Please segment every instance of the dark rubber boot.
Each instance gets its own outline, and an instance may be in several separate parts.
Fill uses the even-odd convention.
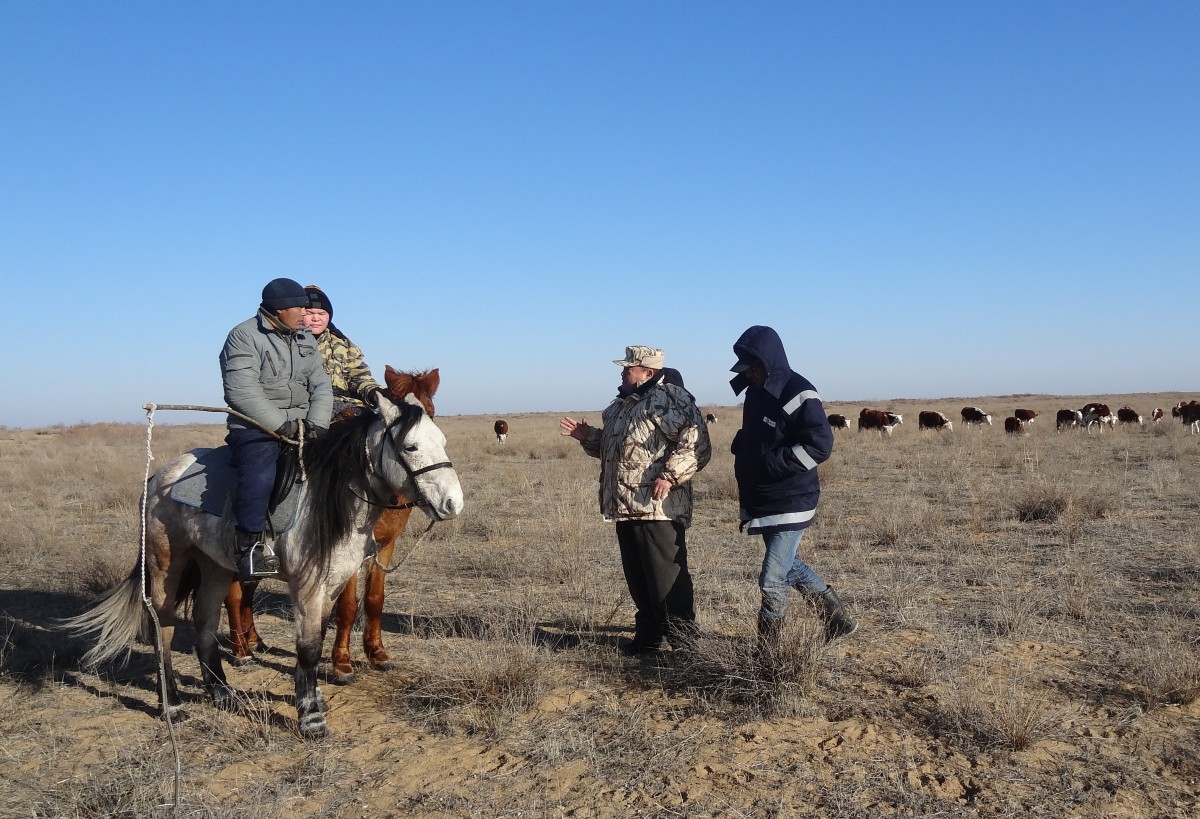
[[[826,641],[831,641],[854,632],[858,626],[857,622],[848,616],[835,590],[830,586],[817,598],[822,607],[822,616],[825,622]]]
[[[235,535],[235,554],[240,581],[246,582],[276,575],[279,570],[279,559],[262,540],[262,532],[247,532],[237,529]]]

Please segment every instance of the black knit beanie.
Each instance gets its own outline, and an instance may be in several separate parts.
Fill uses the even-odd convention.
[[[262,292],[262,307],[269,312],[295,307],[309,307],[309,298],[303,287],[295,281],[288,278],[277,278],[267,283]]]
[[[321,309],[326,311],[332,320],[333,312],[332,305],[327,295],[318,287],[314,285],[309,285],[304,288],[308,297],[308,307],[315,309]]]

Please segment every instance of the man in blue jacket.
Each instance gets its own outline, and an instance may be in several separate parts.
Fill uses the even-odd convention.
[[[739,494],[741,528],[762,536],[766,549],[759,580],[762,602],[758,620],[758,632],[765,640],[777,640],[789,605],[789,586],[807,594],[818,601],[828,641],[852,633],[858,626],[847,614],[835,591],[800,558],[798,550],[805,529],[813,522],[820,491],[817,467],[832,454],[833,434],[815,386],[791,368],[777,331],[767,326],[751,326],[732,347],[739,360],[730,370],[737,374],[730,382],[736,395],[746,391],[742,424],[731,445]]]

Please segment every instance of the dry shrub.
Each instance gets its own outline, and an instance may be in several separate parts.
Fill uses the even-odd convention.
[[[749,636],[742,638],[702,637],[688,650],[667,654],[655,668],[665,689],[685,692],[718,711],[732,704],[742,711],[741,719],[769,718],[795,715],[800,699],[816,690],[827,646],[822,625],[814,617],[798,617],[796,623],[787,622],[778,640],[770,641]]]
[[[1071,505],[1072,499],[1062,486],[1038,482],[1024,487],[1013,501],[1013,511],[1018,520],[1025,522],[1052,522],[1058,520]]]
[[[909,648],[896,660],[896,667],[893,677],[898,684],[911,688],[919,688],[936,680],[945,668],[947,658],[944,652],[936,645],[924,644]]]
[[[1028,748],[1046,735],[1053,722],[1053,710],[1045,694],[1029,691],[1015,679],[972,675],[948,692],[933,714],[936,729],[969,744],[1020,751]]]
[[[890,497],[874,503],[868,508],[868,519],[863,523],[869,543],[890,546],[924,546],[935,540],[945,524],[945,518],[930,506],[928,501],[920,497]]]
[[[1134,644],[1122,652],[1117,666],[1122,678],[1131,684],[1136,698],[1144,708],[1148,710],[1167,705],[1188,705],[1200,698],[1200,659],[1194,647],[1188,644],[1161,638]]]
[[[515,717],[531,709],[551,687],[550,660],[549,653],[526,642],[497,644],[469,641],[460,645],[444,644],[442,661],[433,668],[420,673],[406,685],[392,692],[391,705],[401,719],[416,719],[440,731],[454,731],[498,737]]]

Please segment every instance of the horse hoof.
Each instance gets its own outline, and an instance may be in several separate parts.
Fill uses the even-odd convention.
[[[372,668],[379,671],[392,671],[397,669],[397,663],[390,660],[384,660],[384,661],[371,664]]]
[[[253,655],[243,655],[241,656],[232,656],[229,658],[229,662],[232,666],[241,667],[249,664],[255,662]]]
[[[161,715],[165,718],[179,719],[185,716],[183,703],[179,702],[170,703],[164,708],[160,707]]]
[[[212,691],[212,700],[214,707],[224,711],[232,711],[237,710],[238,705],[235,690],[228,686],[215,686]]]
[[[319,739],[328,736],[328,731],[326,719],[321,713],[312,713],[300,719],[299,729],[301,736],[306,739]]]
[[[353,672],[340,673],[335,671],[335,675],[332,680],[333,684],[341,686],[353,684],[356,680],[356,674]]]

